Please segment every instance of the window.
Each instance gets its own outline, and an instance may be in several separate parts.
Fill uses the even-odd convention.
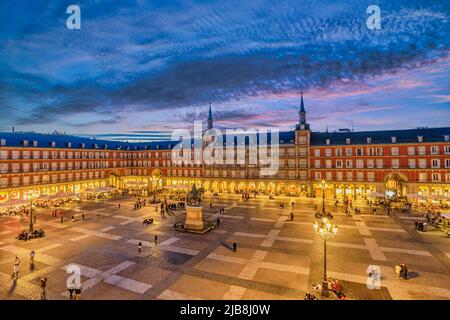
[[[361,159],[357,159],[356,162],[356,168],[360,169],[364,168],[364,161]]]
[[[326,172],[326,179],[328,180],[332,180],[333,179],[332,176],[332,172]]]
[[[336,168],[342,168],[343,164],[342,160],[336,160]]]
[[[332,154],[332,153],[331,149],[326,149],[325,152],[325,156],[331,156]]]
[[[371,144],[372,143],[372,139],[373,138],[369,137],[367,139],[367,144]]]
[[[320,168],[321,166],[321,161],[319,160],[315,160],[314,166],[316,167],[314,168]]]
[[[427,181],[427,173],[421,172],[423,173],[419,173],[419,180],[420,182],[424,182]]]
[[[314,152],[314,156],[319,157],[320,157],[320,149],[315,149]]]
[[[357,148],[356,151],[356,155],[359,156],[363,156],[363,149],[361,148]]]
[[[0,146],[5,146],[6,144],[6,139],[0,139]]]
[[[399,168],[399,159],[392,159],[392,168]]]
[[[330,139],[326,139],[326,145],[330,145]]]
[[[407,150],[408,150],[408,155],[415,155],[415,147],[413,146],[409,146]]]
[[[376,150],[376,155],[378,156],[382,156],[383,154],[383,148],[381,147],[377,147]]]
[[[408,164],[409,168],[414,169],[416,166],[416,160],[414,159],[408,159]]]
[[[441,180],[441,174],[439,173],[432,173],[432,181],[435,182],[440,182]]]
[[[446,173],[445,175],[446,179],[446,182],[450,182],[450,173]]]
[[[321,172],[315,172],[315,179],[317,180],[321,180]]]
[[[353,161],[351,160],[346,160],[346,167],[348,168],[352,168],[353,165]]]
[[[445,159],[445,166],[446,168],[450,168],[450,159]]]
[[[338,157],[342,156],[342,149],[341,148],[337,148],[336,150],[335,148],[335,152],[336,156],[340,156]],[[450,152],[450,148],[449,146],[449,150]]]
[[[374,148],[367,148],[366,152],[367,150],[367,155],[369,156],[373,156],[375,155]]]
[[[350,138],[346,138],[346,144],[350,144],[351,143],[351,139]]]
[[[350,148],[346,148],[346,156],[352,156],[352,149]]]
[[[374,168],[374,159],[368,159],[367,162],[367,168]]]
[[[399,148],[397,147],[392,147],[391,150],[391,155],[394,156],[398,156],[399,154]]]
[[[336,174],[337,181],[338,180],[343,180],[343,172],[342,171],[338,171]]]
[[[383,159],[377,159],[376,162],[376,167],[379,168],[383,168],[384,164],[383,163]]]
[[[444,135],[444,140],[445,142],[449,142],[450,140],[450,136],[448,135]]]
[[[440,168],[440,160],[438,159],[432,159],[432,168]]]
[[[418,155],[426,155],[426,150],[425,146],[419,146],[418,149]]]
[[[423,136],[418,136],[417,138],[419,143],[423,142]]]
[[[331,160],[326,160],[326,168],[332,168],[332,164]]]
[[[375,176],[374,172],[368,172],[367,174],[367,178],[369,181],[373,181],[375,180]]]
[[[418,162],[419,168],[423,169],[427,167],[427,160],[425,159],[419,159]]]
[[[357,179],[358,181],[362,181],[364,178],[364,173],[362,172],[357,172]]]
[[[353,172],[347,172],[346,175],[347,180],[353,180]]]
[[[439,146],[432,146],[430,147],[431,153],[431,154],[436,155],[434,154],[439,154]]]
[[[450,146],[445,146],[445,154],[450,154]]]

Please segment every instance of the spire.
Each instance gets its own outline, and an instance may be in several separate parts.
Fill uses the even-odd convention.
[[[306,112],[304,104],[303,95],[303,90],[301,90],[301,99],[299,113],[299,122],[296,126],[297,129],[304,130],[309,130],[309,125],[306,121]]]
[[[304,106],[303,95],[303,91],[301,91],[301,101],[300,108],[300,112],[302,112],[306,113]]]
[[[304,105],[303,96],[303,89],[301,92],[301,99],[299,115],[300,117],[300,124],[306,124],[306,113]]]
[[[211,102],[209,105],[209,110],[207,122],[208,123],[207,128],[208,129],[212,129],[213,127],[213,119],[212,115]]]

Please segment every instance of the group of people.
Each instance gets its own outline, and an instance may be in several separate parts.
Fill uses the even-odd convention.
[[[148,200],[144,199],[142,201],[139,197],[136,202],[134,204],[134,209],[136,210],[146,206],[146,201]]]
[[[35,238],[45,237],[45,232],[41,227],[40,229],[34,230],[33,231],[23,230],[18,234],[17,239],[20,240],[28,241],[29,240]]]
[[[29,209],[28,205],[22,205],[18,206],[15,206],[0,208],[0,216],[7,216],[27,214]]]
[[[14,262],[12,278],[12,279],[15,283],[19,277],[20,269],[20,265],[21,261],[18,256],[16,256]],[[46,300],[47,298],[46,292],[47,284],[47,279],[48,278],[44,277],[40,279],[40,286],[41,290],[40,299],[42,300]],[[30,253],[30,270],[34,272],[35,266],[35,252],[33,249]]]

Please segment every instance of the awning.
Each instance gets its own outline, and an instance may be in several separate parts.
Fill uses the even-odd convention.
[[[0,204],[0,208],[11,207],[17,206],[30,204],[30,201],[25,200],[13,199],[9,199],[9,200],[5,202]]]

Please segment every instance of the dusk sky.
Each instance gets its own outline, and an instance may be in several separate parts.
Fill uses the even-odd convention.
[[[192,128],[193,120],[206,120],[208,105],[212,103],[215,126],[221,128],[278,127],[282,130],[292,129],[298,121],[300,91],[303,87],[308,121],[314,131],[334,130],[353,127],[357,131],[368,130],[450,126],[450,0],[418,1],[335,0],[323,1],[231,1],[47,1],[1,1],[0,9],[0,131],[10,131],[13,125],[16,130],[46,132],[57,130],[75,134],[144,136],[179,128]],[[66,7],[75,3],[81,7],[81,30],[69,30],[66,26]],[[366,27],[367,7],[373,3],[381,7],[381,30],[371,30]]]

